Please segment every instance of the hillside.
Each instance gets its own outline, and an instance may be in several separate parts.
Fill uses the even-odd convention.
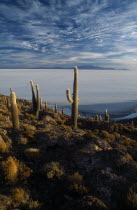
[[[5,210],[41,209],[48,210],[65,210],[106,209],[124,209],[137,209],[137,126],[132,123],[127,121],[122,123],[99,121],[83,118],[79,118],[78,123],[78,129],[74,130],[72,128],[70,116],[67,116],[49,109],[47,110],[43,107],[40,112],[39,118],[33,114],[30,101],[20,99],[16,100],[19,108],[20,130],[16,130],[12,128],[11,114],[9,105],[7,103],[7,96],[0,95],[0,187],[0,209]]]

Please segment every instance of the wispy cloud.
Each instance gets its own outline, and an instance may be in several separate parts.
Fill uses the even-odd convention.
[[[35,67],[48,67],[48,65],[63,65],[66,67],[72,65],[88,63],[94,65],[101,65],[104,67],[109,65],[110,67],[135,69],[135,65],[137,54],[137,15],[136,11],[137,5],[137,1],[133,0],[103,0],[101,1],[97,0],[93,1],[89,0],[57,0],[59,1],[52,0],[48,1],[38,0],[15,0],[14,3],[9,1],[0,1],[0,25],[1,29],[0,38],[0,57],[1,67],[5,68],[10,66],[13,68],[18,66],[26,68]]]

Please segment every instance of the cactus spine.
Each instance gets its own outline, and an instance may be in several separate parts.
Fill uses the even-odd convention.
[[[67,98],[70,103],[72,103],[72,116],[73,128],[76,129],[77,127],[78,111],[78,105],[79,101],[78,96],[78,68],[76,67],[74,67],[74,76],[73,91],[73,99],[70,94],[70,90],[68,88],[66,91]]]
[[[18,109],[16,101],[16,96],[15,92],[11,91],[10,98],[11,105],[11,109],[12,123],[14,129],[19,129],[19,116]]]
[[[32,108],[34,113],[36,113],[37,108],[37,104],[36,95],[35,94],[33,81],[32,80],[30,81],[32,93]]]

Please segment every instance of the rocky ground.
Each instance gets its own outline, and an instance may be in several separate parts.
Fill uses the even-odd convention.
[[[56,113],[52,110],[45,111],[44,107],[41,109],[39,118],[32,113],[31,104],[27,100],[17,99],[19,109],[20,127],[19,131],[12,128],[10,108],[6,101],[8,97],[0,95],[0,100],[0,210],[7,210],[37,209],[52,210],[54,209],[63,210],[107,209],[118,210],[137,209],[137,126],[126,122],[122,123],[98,121],[90,119],[80,118],[78,122],[78,130],[72,130],[71,118],[60,113]]]

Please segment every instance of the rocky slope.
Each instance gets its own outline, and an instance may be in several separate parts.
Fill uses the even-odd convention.
[[[137,126],[130,123],[122,124],[114,122],[95,121],[90,119],[80,118],[78,122],[78,129],[73,131],[70,117],[57,113],[52,110],[45,111],[43,107],[42,111],[41,109],[39,118],[34,115],[31,110],[31,103],[25,100],[18,99],[20,126],[20,130],[14,130],[12,126],[10,108],[7,104],[7,97],[1,95],[0,98],[0,186],[0,209],[5,210],[16,209],[44,209],[50,210],[54,209],[62,210],[77,209],[81,210],[90,209],[137,209]]]

